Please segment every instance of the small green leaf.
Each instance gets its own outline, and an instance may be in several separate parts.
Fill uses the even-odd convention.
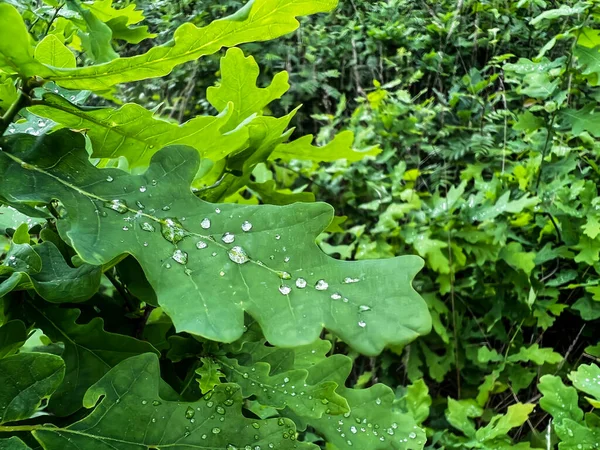
[[[508,263],[512,267],[518,270],[521,270],[529,276],[534,268],[536,263],[534,262],[536,255],[534,252],[526,252],[522,251],[522,245],[517,242],[510,242],[504,247],[503,247],[500,253],[500,257]]]
[[[230,48],[221,60],[220,69],[222,80],[218,87],[209,87],[206,92],[206,98],[218,111],[222,112],[231,107],[230,103],[235,104],[230,118],[229,129],[232,129],[253,114],[261,115],[264,108],[274,100],[280,98],[289,88],[287,71],[280,72],[275,75],[270,85],[264,88],[257,87],[257,81],[259,74],[259,67],[252,56],[244,57],[243,51],[237,48]]]
[[[555,426],[555,430],[561,441],[559,445],[560,450],[573,450],[592,449],[597,448],[597,446],[600,441],[600,428],[591,428],[576,422],[570,419],[566,419]]]
[[[32,434],[48,450],[65,449],[66,442],[72,448],[95,450],[110,448],[147,450],[161,448],[209,448],[214,449],[241,448],[258,446],[263,449],[274,448],[281,450],[310,450],[316,447],[296,441],[296,430],[292,421],[285,419],[254,420],[243,417],[241,410],[243,403],[239,387],[232,384],[217,386],[212,393],[193,403],[166,400],[159,395],[159,362],[156,355],[146,354],[127,359],[111,370],[85,393],[84,404],[86,408],[94,408],[86,418],[64,428],[52,426],[39,426]]]
[[[76,68],[76,59],[74,54],[54,35],[50,34],[38,43],[35,49],[35,58],[41,63],[60,68]]]
[[[563,356],[556,352],[554,352],[552,348],[540,348],[538,344],[534,344],[528,347],[520,347],[519,352],[508,357],[507,360],[510,362],[533,362],[538,365],[542,365],[546,363],[552,364],[556,364],[563,360]]]
[[[307,370],[301,369],[272,373],[270,364],[263,362],[257,362],[251,365],[240,365],[236,360],[224,357],[217,357],[228,381],[237,383],[241,387],[244,397],[254,396],[260,404],[281,409],[287,407],[295,414],[305,418],[320,418],[327,412],[332,415],[338,415],[350,411],[347,401],[335,392],[338,385],[332,381],[324,381],[314,385],[307,382],[309,374]]]
[[[451,398],[448,398],[448,408],[446,412],[446,417],[449,423],[454,427],[464,433],[466,437],[474,438],[476,431],[475,425],[471,419],[481,417],[483,410],[473,399],[463,400],[455,400]]]
[[[406,403],[408,411],[419,425],[428,418],[430,409],[432,402],[428,387],[425,382],[421,379],[412,384],[407,387],[407,391],[404,399]]]
[[[494,416],[488,425],[482,428],[478,429],[475,435],[480,442],[488,441],[505,435],[512,429],[520,426],[524,424],[535,407],[535,404],[526,404],[518,403],[508,407],[506,415],[498,415]]]
[[[221,371],[221,365],[214,361],[213,359],[203,357],[201,358],[202,366],[196,370],[196,374],[199,375],[199,383],[201,392],[205,394],[213,390],[214,388],[222,383],[220,379],[226,376]]]
[[[362,159],[366,156],[374,156],[382,152],[378,147],[372,148],[365,151],[357,151],[352,148],[354,140],[354,134],[350,131],[343,131],[337,134],[333,140],[326,145],[318,147],[312,145],[313,135],[307,135],[289,143],[283,143],[276,147],[270,159],[279,159],[285,161],[289,161],[294,159],[301,160],[308,160],[318,162],[333,162],[341,159],[345,159],[350,162],[358,161]]]
[[[43,400],[47,398],[57,389],[63,378],[65,371],[65,365],[61,358],[55,355],[38,353],[23,353],[0,359],[0,423],[13,422],[30,418]]]
[[[576,371],[571,372],[568,376],[575,388],[594,397],[598,403],[600,400],[600,368],[595,364],[586,365],[582,363]]]

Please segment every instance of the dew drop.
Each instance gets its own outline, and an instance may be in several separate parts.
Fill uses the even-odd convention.
[[[248,262],[249,261],[249,257],[246,251],[240,246],[234,246],[228,251],[228,255],[230,259],[230,260],[238,264],[243,264]]]
[[[304,289],[307,285],[307,281],[303,278],[298,278],[295,283],[297,288]]]
[[[216,208],[215,211],[216,214],[220,214],[221,212],[222,211],[218,208]]]
[[[165,265],[166,269],[170,269],[172,267],[171,264],[168,263]]]
[[[276,234],[275,237],[276,240],[280,240],[281,236],[278,234]]]
[[[195,410],[191,407],[188,407],[185,412],[185,415],[186,419],[191,419],[193,418],[195,414]]]
[[[113,180],[115,179],[111,176],[107,176],[106,181],[109,182],[115,181]]]
[[[129,229],[129,227],[128,226],[124,226],[122,227],[123,231],[128,231]]]
[[[342,297],[339,293],[335,293],[331,295],[331,299],[336,300],[338,300],[342,298]]]
[[[147,188],[146,186],[140,186],[139,191],[142,193],[146,192]]]
[[[161,402],[157,400],[154,400],[152,403],[153,406],[157,406],[161,405]]]
[[[359,282],[359,279],[357,278],[346,277],[343,281],[345,284],[349,284]]]
[[[172,256],[172,259],[182,265],[187,264],[188,260],[188,254],[179,249],[176,249]]]
[[[216,408],[216,412],[221,415],[224,415],[226,411],[225,410],[222,406],[217,406]]]
[[[260,424],[256,422],[253,422],[252,425],[253,428],[258,429],[260,428]]]
[[[163,222],[161,224],[161,231],[162,235],[166,240],[175,244],[182,240],[186,235],[186,231],[178,220],[173,218],[168,218]]]
[[[412,432],[410,433],[409,434],[409,438],[411,439],[415,439],[417,437],[416,433]]]
[[[219,434],[221,431],[221,429],[217,427],[215,427],[212,429],[212,433],[215,434]]]
[[[211,222],[209,218],[204,218],[201,223],[201,227],[204,229],[209,229],[211,225]]]
[[[251,223],[248,221],[244,221],[241,227],[241,229],[245,232],[249,232],[253,227],[252,223]]]
[[[231,399],[228,399],[223,402],[226,406],[232,406],[234,403],[235,402]]]
[[[366,305],[360,305],[359,307],[359,311],[362,312],[366,312],[371,310],[371,307],[370,307]]]
[[[166,205],[161,209],[164,211],[168,211],[172,208],[170,206]]]
[[[278,274],[280,278],[284,280],[288,280],[292,278],[291,274],[285,271],[279,271]]]
[[[128,212],[128,207],[125,201],[116,199],[104,203],[104,206],[117,212],[121,214]]]
[[[358,323],[359,327],[364,328],[366,327],[366,322],[362,321],[359,321]]]
[[[142,405],[146,405],[148,403],[147,400],[143,400],[141,401]]]
[[[207,248],[208,244],[204,241],[201,240],[196,243],[197,250],[198,249],[203,249]]]
[[[291,291],[291,289],[289,286],[285,285],[281,285],[279,288],[279,292],[284,295],[289,295]]]
[[[285,257],[284,260],[285,263],[288,263],[290,261],[290,257]]]
[[[329,286],[327,282],[325,280],[321,279],[320,281],[319,279],[315,285],[315,289],[321,291],[327,290]]]
[[[153,232],[155,231],[155,227],[150,223],[148,222],[144,222],[140,224],[141,229],[148,232]]]
[[[227,244],[230,244],[234,242],[235,240],[235,235],[229,232],[226,232],[222,237],[222,241]]]

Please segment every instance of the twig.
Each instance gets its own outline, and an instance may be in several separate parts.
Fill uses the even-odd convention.
[[[144,312],[137,325],[136,330],[136,338],[140,339],[142,338],[145,327],[150,316],[155,307],[151,305],[146,305],[144,308]]]

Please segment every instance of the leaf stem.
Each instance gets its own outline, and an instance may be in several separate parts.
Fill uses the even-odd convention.
[[[5,433],[24,432],[28,432],[43,428],[43,426],[41,425],[31,425],[9,426],[1,426],[0,424],[0,433],[7,432]]]

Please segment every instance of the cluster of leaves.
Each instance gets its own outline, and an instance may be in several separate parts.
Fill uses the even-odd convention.
[[[355,147],[366,150],[380,144],[381,154],[350,166],[343,162],[320,166],[306,161],[268,162],[261,176],[283,189],[310,191],[348,217],[342,229],[332,229],[319,241],[326,252],[344,259],[368,260],[409,253],[421,255],[427,264],[415,282],[429,306],[435,332],[408,346],[398,346],[375,361],[360,359],[353,380],[363,387],[380,380],[393,387],[425,378],[432,398],[423,389],[421,400],[434,405],[426,423],[431,448],[598,448],[598,415],[592,412],[567,417],[575,422],[565,426],[546,400],[554,387],[557,395],[567,389],[559,385],[585,371],[591,374],[581,379],[596,380],[600,310],[598,283],[600,252],[598,142],[599,7],[596,1],[518,1],[421,2],[398,0],[385,2],[347,2],[330,15],[307,18],[299,33],[256,50],[267,63],[263,78],[285,66],[297,86],[285,100],[286,104],[305,103],[315,119],[324,123],[316,140],[326,143],[338,129],[356,133]],[[560,408],[585,412],[586,403],[570,388]],[[315,129],[315,121],[298,115],[298,129]],[[202,93],[194,92],[192,104],[202,104]],[[597,362],[578,368],[581,358]]]
[[[375,356],[388,346],[403,346],[432,329],[427,305],[410,283],[423,264],[418,256],[405,256],[377,261],[339,261],[325,254],[315,242],[324,230],[341,230],[331,208],[303,189],[281,189],[267,175],[269,164],[300,160],[317,165],[342,159],[351,163],[379,153],[377,146],[354,150],[352,132],[342,132],[321,148],[313,145],[312,135],[290,141],[293,111],[282,116],[270,115],[269,105],[289,89],[287,73],[276,73],[264,88],[257,86],[259,65],[235,46],[247,42],[274,39],[297,29],[297,17],[332,10],[336,1],[252,0],[233,14],[199,27],[188,21],[174,31],[172,40],[132,56],[119,57],[120,46],[154,38],[134,4],[122,8],[111,0],[47,2],[43,5],[14,2],[0,4],[0,223],[3,236],[0,264],[0,448],[88,449],[133,448],[311,449],[322,443],[340,448],[422,449],[427,438],[420,424],[429,407],[421,401],[423,385],[415,384],[399,397],[385,384],[374,384],[367,389],[346,387],[356,353]],[[164,76],[180,65],[220,51],[229,48],[220,61],[221,83],[208,89],[205,97],[218,114],[195,117],[181,124],[135,103],[99,107],[121,96],[120,84]],[[331,342],[340,340],[353,350],[350,356],[335,352]]]

